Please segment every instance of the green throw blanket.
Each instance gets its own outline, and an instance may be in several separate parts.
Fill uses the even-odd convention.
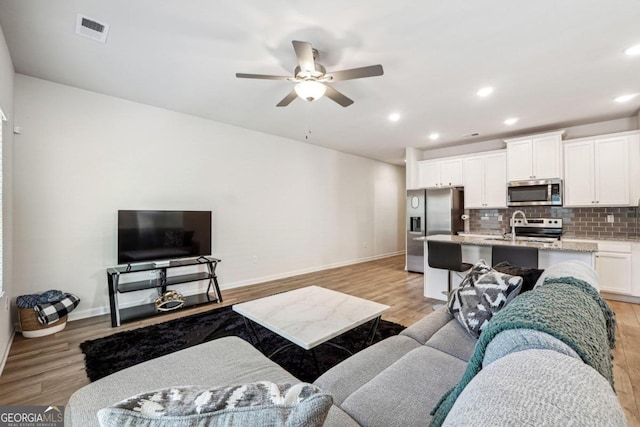
[[[496,335],[505,330],[525,328],[541,331],[549,334],[569,345],[582,359],[587,364],[595,369],[608,380],[613,388],[612,359],[610,349],[615,347],[615,314],[592,286],[585,282],[571,277],[547,278],[542,285],[515,298],[510,304],[493,316],[486,328],[480,335],[473,354],[468,363],[467,368],[458,384],[443,396],[432,412],[431,426],[441,426],[457,398],[465,387],[482,368],[482,364],[487,345]]]

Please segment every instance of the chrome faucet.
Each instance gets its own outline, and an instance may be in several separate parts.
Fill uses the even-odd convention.
[[[511,232],[512,236],[512,242],[516,243],[515,242],[516,240],[515,225],[515,219],[517,214],[519,214],[523,217],[524,225],[527,225],[528,223],[526,216],[524,212],[520,210],[517,210],[513,213],[511,221],[512,228]]]

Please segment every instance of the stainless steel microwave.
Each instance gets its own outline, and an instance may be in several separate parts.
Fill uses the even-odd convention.
[[[563,188],[561,179],[549,179],[547,180],[513,181],[508,183],[507,190],[507,206],[535,206],[539,205],[562,206],[562,192]]]

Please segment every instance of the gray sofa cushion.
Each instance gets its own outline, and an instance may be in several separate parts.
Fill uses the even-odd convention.
[[[347,398],[340,406],[344,410],[362,426],[413,426],[428,425],[430,418],[429,413],[444,393],[452,387],[461,378],[467,363],[457,358],[427,346],[422,346],[405,355]]]
[[[406,336],[398,335],[386,339],[355,354],[331,369],[316,380],[314,384],[322,389],[331,393],[335,404],[339,406],[346,398],[406,354],[421,346],[416,341]]]
[[[480,371],[462,392],[443,423],[445,427],[489,426],[493,427],[530,426],[626,426],[625,415],[608,381],[595,370],[578,359],[570,357],[552,350],[536,350],[519,351],[501,358]]]
[[[452,319],[432,336],[424,345],[437,349],[464,361],[468,361],[473,353],[477,339],[471,336],[467,331],[456,319]]]
[[[447,307],[443,305],[440,309],[430,313],[422,319],[416,322],[401,332],[400,335],[407,336],[424,345],[429,339],[445,325],[455,318],[447,311]]]
[[[297,379],[275,363],[268,359],[246,341],[236,337],[227,337],[212,341],[139,364],[115,373],[81,388],[72,395],[65,409],[65,425],[83,427],[98,426],[97,411],[103,408],[142,392],[164,388],[172,385],[217,386],[240,384],[266,380],[276,383],[299,383]],[[342,426],[357,425],[350,417],[334,405],[329,412],[324,426]]]

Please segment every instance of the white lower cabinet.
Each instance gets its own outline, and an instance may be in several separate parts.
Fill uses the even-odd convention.
[[[631,287],[633,296],[640,297],[640,243],[632,243],[632,282]]]
[[[627,295],[632,295],[632,252],[631,243],[623,242],[618,242],[600,241],[598,244],[598,251],[595,256],[595,268],[599,277],[599,285],[601,291]]]

